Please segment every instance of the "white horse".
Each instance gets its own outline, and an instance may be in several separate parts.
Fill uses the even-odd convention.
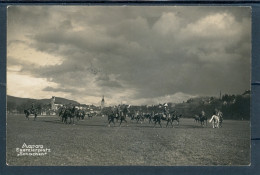
[[[219,124],[220,120],[219,116],[215,115],[213,115],[209,121],[211,123],[213,120],[212,126],[213,124],[213,128],[219,128]]]

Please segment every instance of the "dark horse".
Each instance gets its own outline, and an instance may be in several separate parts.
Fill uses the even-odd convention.
[[[166,116],[165,118],[164,115],[161,113],[156,113],[153,118],[154,123],[154,127],[155,127],[157,123],[161,126],[159,127],[162,127],[161,122],[161,120],[166,120]]]
[[[93,118],[93,114],[92,113],[88,113],[88,115],[87,113],[88,119],[92,119]]]
[[[112,112],[107,115],[108,117],[108,124],[109,128],[110,126],[111,121],[114,125],[115,127],[115,120],[114,122],[115,118],[117,118],[115,113],[113,112]]]
[[[85,113],[83,110],[77,110],[76,112],[76,116],[77,120],[81,120],[80,119],[84,120],[86,114]]]
[[[127,123],[126,119],[127,113],[128,115],[129,110],[125,107],[122,112],[119,113],[119,117],[120,123],[119,125],[120,127],[123,121]]]
[[[142,113],[140,114],[136,114],[134,118],[135,118],[137,122],[137,124],[140,120],[142,125],[142,121],[143,123],[145,118],[144,115]]]
[[[201,126],[204,126],[206,122],[206,126],[207,124],[207,120],[208,120],[206,116],[201,114],[199,116],[199,121],[201,124]]]
[[[183,114],[179,114],[179,115],[172,113],[174,114],[172,114],[168,117],[166,119],[167,122],[166,127],[167,127],[169,123],[170,123],[173,128],[173,124],[175,120],[176,121],[178,126],[179,124],[180,119],[182,115]]]
[[[200,121],[200,117],[197,115],[196,115],[192,118],[194,118],[194,122],[198,123]]]
[[[37,115],[37,111],[36,110],[26,109],[28,110],[24,110],[25,116],[29,121],[29,115],[32,114],[34,115],[34,120],[36,120]]]
[[[76,111],[74,107],[72,108],[65,109],[64,113],[62,115],[62,122],[66,123],[67,125],[67,119],[70,118],[70,124],[73,123],[74,125],[74,118],[76,114],[75,113]]]

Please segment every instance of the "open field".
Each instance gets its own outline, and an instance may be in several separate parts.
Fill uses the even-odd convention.
[[[76,166],[105,165],[113,166],[116,165],[140,165],[157,166],[164,165],[168,166],[185,165],[250,165],[250,121],[240,121],[224,120],[223,127],[219,129],[214,129],[209,125],[202,127],[191,119],[181,118],[180,125],[173,128],[165,128],[166,122],[163,123],[163,128],[155,127],[147,121],[143,124],[130,121],[128,118],[127,126],[124,122],[120,128],[117,122],[115,127],[107,127],[107,118],[98,117],[79,121],[75,121],[75,125],[61,123],[60,119],[55,116],[39,116],[36,121],[25,119],[24,115],[7,115],[7,165],[26,165],[30,166],[35,165],[64,166],[71,165]],[[28,145],[42,145],[52,151],[42,156],[17,156],[16,148],[21,148],[24,143]]]

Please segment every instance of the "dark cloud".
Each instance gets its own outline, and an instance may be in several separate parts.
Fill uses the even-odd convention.
[[[59,92],[73,93],[77,93],[78,91],[74,89],[69,89],[65,88],[67,89],[63,88],[55,88],[48,86],[44,88],[43,91]]]
[[[241,93],[246,89],[250,89],[250,75],[251,27],[251,9],[239,7],[143,7],[96,7],[91,6],[81,7],[12,7],[8,8],[8,35],[19,36],[17,27],[23,31],[22,38],[27,38],[27,44],[34,50],[60,57],[64,60],[59,65],[32,66],[28,68],[24,66],[22,70],[37,77],[46,78],[64,88],[45,87],[45,91],[78,93],[72,89],[86,88],[86,91],[77,91],[84,94],[91,94],[95,96],[106,95],[112,97],[118,93],[123,94],[130,99],[153,98],[174,94],[181,92],[192,95],[216,95],[220,91],[228,93]],[[9,37],[9,42],[15,43],[18,38]]]

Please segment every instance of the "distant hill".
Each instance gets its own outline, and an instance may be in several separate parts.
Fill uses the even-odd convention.
[[[17,105],[21,105],[27,103],[36,102],[44,104],[50,104],[51,100],[51,98],[49,99],[38,99],[24,98],[16,97],[8,95],[7,96],[7,103],[15,103]],[[79,104],[81,104],[76,101],[71,100],[63,98],[57,97],[55,97],[55,103],[58,104],[69,104],[69,103],[77,105]]]

